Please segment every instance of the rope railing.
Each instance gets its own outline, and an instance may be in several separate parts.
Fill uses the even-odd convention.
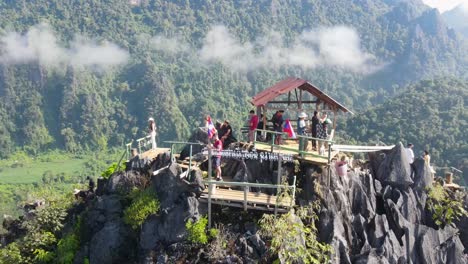
[[[254,145],[259,144],[268,145],[266,146],[271,146],[271,153],[275,149],[291,151],[295,152],[302,157],[306,156],[310,156],[320,158],[327,158],[326,156],[309,152],[304,149],[305,142],[310,140],[314,140],[318,142],[326,143],[328,147],[328,164],[331,160],[331,149],[334,142],[333,140],[324,139],[313,137],[301,135],[297,135],[295,139],[299,139],[299,143],[298,148],[286,147],[288,146],[275,144],[276,135],[288,135],[284,132],[278,132],[269,130],[257,129],[256,128],[254,136]],[[257,131],[263,133],[268,134],[272,134],[271,142],[263,142],[257,140]]]

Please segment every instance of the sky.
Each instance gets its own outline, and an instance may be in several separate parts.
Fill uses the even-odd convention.
[[[423,0],[424,3],[434,8],[438,8],[441,13],[448,11],[452,9],[458,5],[463,3],[466,6],[468,6],[468,0]]]

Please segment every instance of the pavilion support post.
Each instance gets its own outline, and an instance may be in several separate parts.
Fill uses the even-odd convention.
[[[331,156],[332,142],[329,142],[328,147],[328,187],[330,187],[331,183]]]
[[[301,111],[302,109],[302,103],[303,91],[304,90],[300,89],[299,94],[298,106]]]
[[[278,212],[278,207],[279,197],[281,189],[280,187],[281,183],[282,167],[282,156],[280,155],[278,155],[278,161],[277,178],[277,188],[275,206],[274,212],[275,216],[276,216]]]
[[[336,108],[334,108],[333,113],[334,113],[333,124],[333,129],[336,130],[336,121],[338,112]]]
[[[188,174],[190,178],[190,176],[192,165],[192,154],[193,150],[192,152],[193,147],[192,149],[193,145],[191,143],[190,145],[189,160],[189,165]]]
[[[248,188],[246,185],[244,188],[244,201],[243,205],[244,207],[244,211],[247,211],[247,192]]]
[[[211,184],[212,178],[212,155],[211,146],[208,145],[208,182],[209,180],[208,189],[208,228],[212,228],[211,209],[211,204],[212,186],[212,182]]]

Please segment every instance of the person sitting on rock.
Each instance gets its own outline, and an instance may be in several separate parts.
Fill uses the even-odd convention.
[[[407,161],[410,165],[411,170],[410,177],[412,178],[415,173],[415,168],[416,170],[414,163],[414,154],[413,149],[414,145],[412,143],[408,143],[410,144],[407,144],[407,148],[405,149],[406,151]]]
[[[89,191],[94,193],[95,183],[93,179],[91,178],[93,177],[87,176],[86,179],[88,182],[88,189]]]
[[[340,160],[335,163],[335,168],[339,176],[346,176],[347,174],[348,168],[348,164],[347,157],[344,155],[343,155]]]

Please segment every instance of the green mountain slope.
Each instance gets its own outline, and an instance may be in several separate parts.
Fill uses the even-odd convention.
[[[394,98],[358,114],[348,120],[342,130],[346,133],[342,138],[354,139],[360,142],[376,142],[381,141],[391,145],[400,141],[406,144],[412,142],[415,146],[415,155],[420,156],[425,149],[430,152],[432,162],[438,166],[444,166],[448,165],[456,167],[464,171],[468,171],[468,140],[466,136],[468,129],[468,82],[449,78],[445,79],[422,81],[407,88]]]
[[[155,115],[159,128],[159,141],[186,138],[193,127],[201,124],[201,116],[208,113],[219,119],[229,118],[237,128],[241,125],[250,106],[247,99],[262,89],[288,76],[298,76],[308,79],[351,108],[364,108],[398,92],[399,87],[411,81],[434,75],[466,76],[468,71],[467,46],[446,27],[439,14],[431,11],[419,1],[327,1],[309,0],[191,1],[187,0],[161,1],[141,1],[135,6],[126,1],[107,0],[87,1],[69,0],[7,1],[0,1],[0,112],[0,156],[6,156],[20,146],[33,153],[52,147],[64,148],[71,151],[101,149],[122,144],[145,134],[146,119]],[[222,44],[223,49],[217,50],[213,42]]]

